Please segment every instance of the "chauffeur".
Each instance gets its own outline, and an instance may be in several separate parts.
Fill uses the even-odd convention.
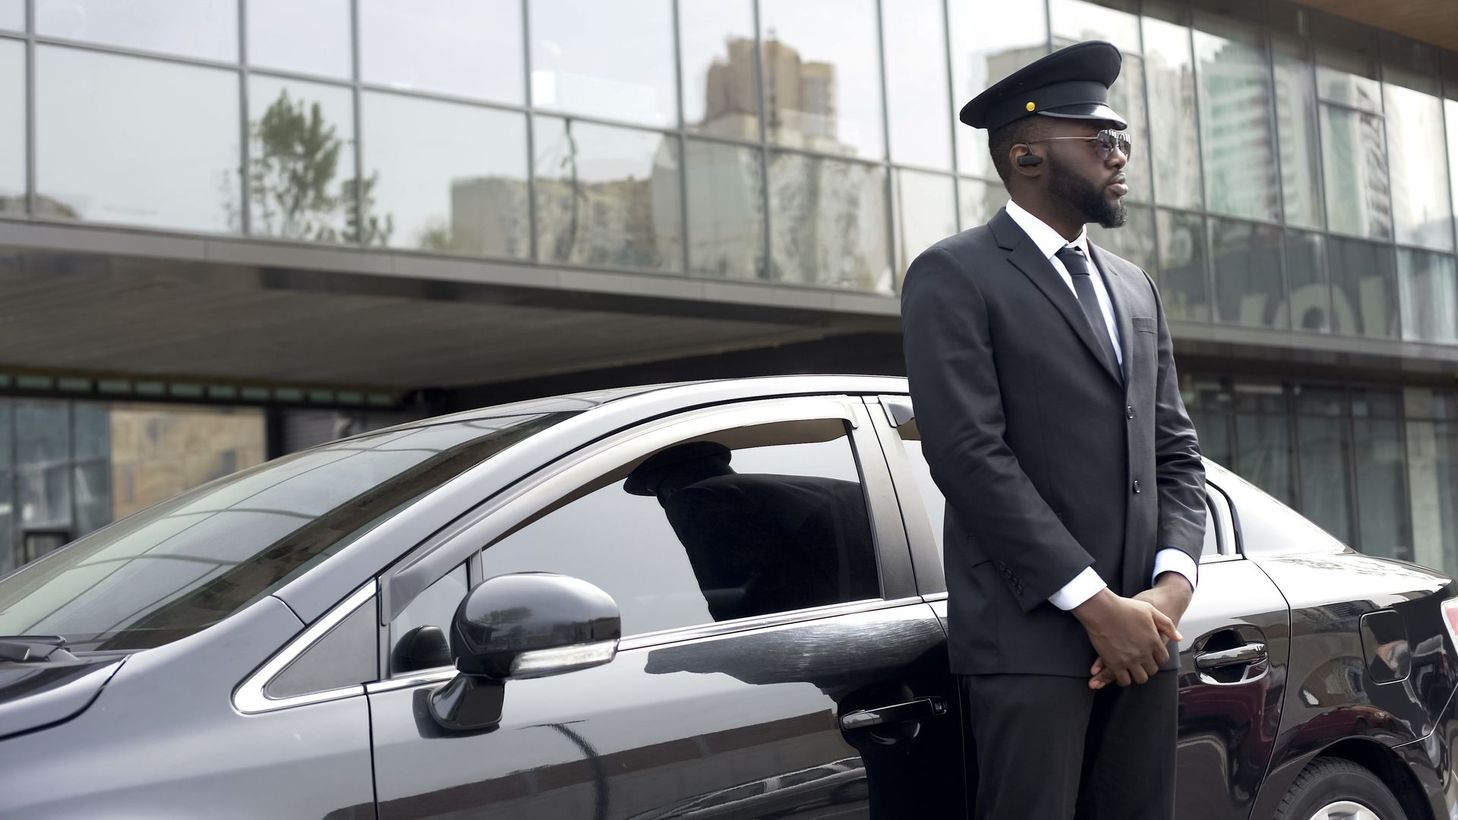
[[[903,287],[902,314],[907,371],[927,461],[947,501],[944,537],[952,669],[961,676],[976,753],[978,818],[1167,820],[1173,816],[1177,690],[1177,625],[1193,593],[1204,528],[1203,473],[1196,435],[1182,402],[1164,313],[1154,284],[1142,269],[1088,241],[1086,222],[1113,228],[1124,223],[1125,167],[1131,149],[1123,117],[1107,105],[1108,87],[1120,73],[1121,53],[1111,44],[1096,41],[1072,45],[1022,68],[968,102],[959,115],[966,125],[988,129],[992,159],[1011,199],[989,222],[940,241],[912,262]]]

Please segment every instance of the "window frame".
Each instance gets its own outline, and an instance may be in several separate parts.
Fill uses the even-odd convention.
[[[861,477],[879,574],[881,597],[720,622],[690,625],[622,637],[619,650],[670,643],[903,604],[916,595],[898,508],[883,454],[864,403],[851,396],[810,396],[760,399],[694,409],[626,427],[533,472],[471,514],[412,551],[379,577],[382,680],[405,682],[435,675],[449,667],[405,672],[393,678],[388,667],[392,623],[419,594],[464,561],[471,591],[484,580],[481,552],[522,524],[609,471],[678,441],[734,428],[798,421],[843,420]]]

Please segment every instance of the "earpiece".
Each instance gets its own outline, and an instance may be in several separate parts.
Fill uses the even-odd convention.
[[[1030,154],[1025,154],[1017,158],[1017,165],[1022,166],[1034,166],[1038,165],[1042,162],[1042,158],[1036,155]]]

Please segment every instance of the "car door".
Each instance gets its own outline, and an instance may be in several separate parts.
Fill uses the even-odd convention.
[[[1247,818],[1271,757],[1279,723],[1290,644],[1289,608],[1278,588],[1255,563],[1240,555],[1237,518],[1228,498],[1213,481],[1207,484],[1207,527],[1196,592],[1180,626],[1180,705],[1176,796],[1179,816],[1215,820]]]
[[[516,490],[408,558],[381,580],[382,589],[425,591],[388,597],[383,608],[391,675],[369,689],[380,818],[458,816],[518,818],[843,817],[959,816],[966,808],[956,764],[961,734],[947,707],[954,695],[946,668],[944,635],[930,607],[914,595],[905,539],[880,450],[859,399],[820,397],[758,401],[685,413],[628,430],[525,479]],[[499,706],[499,724],[486,731],[452,732],[437,726],[423,704],[454,672],[440,659],[401,649],[401,640],[423,626],[445,626],[466,588],[489,576],[546,570],[588,580],[614,597],[621,614],[623,636],[612,661],[597,667],[550,677],[506,681]],[[640,465],[682,447],[726,450],[730,473],[694,485],[690,502],[645,495]]]
[[[1245,818],[1270,758],[1280,715],[1280,702],[1289,643],[1289,618],[1285,599],[1264,572],[1241,556],[1232,508],[1224,494],[1212,482],[1207,490],[1209,519],[1195,596],[1181,623],[1180,709],[1177,772],[1177,818]],[[880,424],[900,502],[906,512],[918,583],[945,618],[945,588],[940,565],[945,500],[931,476],[925,460],[911,402],[906,396],[881,396]]]

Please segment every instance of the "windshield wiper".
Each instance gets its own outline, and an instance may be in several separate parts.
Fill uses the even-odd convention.
[[[67,642],[64,637],[57,635],[19,635],[15,636],[0,636],[0,661],[6,661],[24,663],[59,662],[76,660],[75,656],[66,649]]]

